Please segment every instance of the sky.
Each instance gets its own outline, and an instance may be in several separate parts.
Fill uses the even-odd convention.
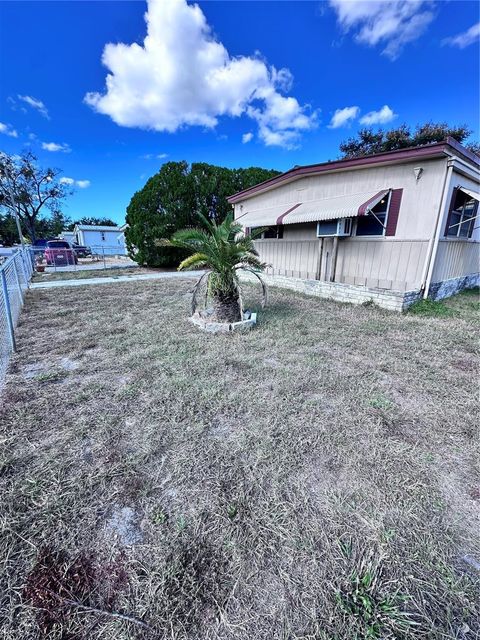
[[[63,211],[74,220],[84,216],[107,216],[121,224],[131,197],[167,161],[205,162],[230,167],[260,166],[279,170],[338,158],[339,144],[365,126],[389,128],[404,123],[412,126],[429,120],[468,125],[473,131],[472,140],[479,137],[480,19],[478,2],[458,0],[346,0],[262,2],[212,1],[195,4],[180,0],[134,1],[0,2],[0,150],[14,155],[31,149],[42,166],[59,168],[73,191]]]

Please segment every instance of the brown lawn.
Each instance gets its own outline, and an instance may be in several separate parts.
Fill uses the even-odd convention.
[[[273,640],[343,640],[370,638],[473,639],[479,635],[480,491],[478,412],[478,294],[466,293],[440,307],[445,315],[397,315],[370,307],[354,307],[275,290],[256,330],[244,335],[205,335],[186,322],[192,281],[157,281],[29,291],[18,334],[19,351],[12,361],[0,412],[4,442],[0,458],[2,577],[0,611],[1,637],[11,640],[42,638],[122,640],[135,638]]]

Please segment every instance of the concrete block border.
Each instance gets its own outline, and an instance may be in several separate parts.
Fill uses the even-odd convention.
[[[257,319],[257,313],[252,313],[247,317],[240,321],[233,323],[220,323],[209,320],[208,316],[203,316],[198,313],[196,313],[189,317],[189,321],[201,330],[214,334],[221,333],[242,332],[250,330],[256,325]]]
[[[422,298],[422,293],[419,289],[403,292],[342,283],[325,282],[314,280],[297,278],[279,275],[261,274],[268,286],[274,286],[295,291],[303,294],[355,304],[373,303],[379,307],[398,312],[404,311],[416,301]],[[471,288],[480,284],[480,273],[432,284],[430,298],[435,299],[442,299],[453,295],[466,288]],[[247,272],[240,277],[245,281],[253,281],[252,277]]]

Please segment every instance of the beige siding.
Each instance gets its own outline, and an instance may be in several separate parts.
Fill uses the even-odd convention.
[[[365,286],[399,291],[414,290],[420,287],[427,253],[428,241],[382,239],[346,239],[340,240],[335,281]]]
[[[315,279],[318,260],[319,244],[318,240],[309,241],[267,240],[259,240],[254,243],[259,253],[261,260],[268,265],[267,273],[275,275],[282,275],[293,277],[311,279]]]
[[[404,241],[380,239],[378,240],[340,239],[338,245],[338,254],[335,281],[340,282],[390,290],[402,291],[418,289],[421,283],[428,243],[427,241]],[[301,278],[315,279],[320,275],[321,279],[329,279],[333,249],[333,240],[329,238],[324,241],[322,253],[320,240],[264,240],[255,242],[262,260],[269,265],[268,273]]]
[[[403,194],[396,234],[396,239],[428,239],[432,235],[441,198],[446,166],[446,159],[442,159],[417,161],[405,164],[337,171],[333,173],[301,178],[290,183],[281,185],[270,191],[250,197],[235,205],[235,216],[237,217],[251,210],[280,205],[285,205],[285,210],[297,203],[348,194],[374,192],[387,188],[403,188]],[[420,166],[424,169],[419,181],[415,179],[414,170],[415,166]]]
[[[432,282],[439,282],[450,279],[478,273],[480,270],[480,243],[464,240],[440,240],[432,278]]]

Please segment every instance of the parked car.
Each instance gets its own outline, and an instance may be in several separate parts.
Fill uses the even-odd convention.
[[[92,256],[92,251],[90,247],[73,243],[72,247],[75,252],[76,256],[79,258],[86,258]]]
[[[53,240],[47,242],[45,247],[44,256],[48,265],[63,266],[78,264],[78,258],[75,251],[67,241],[59,240]]]

